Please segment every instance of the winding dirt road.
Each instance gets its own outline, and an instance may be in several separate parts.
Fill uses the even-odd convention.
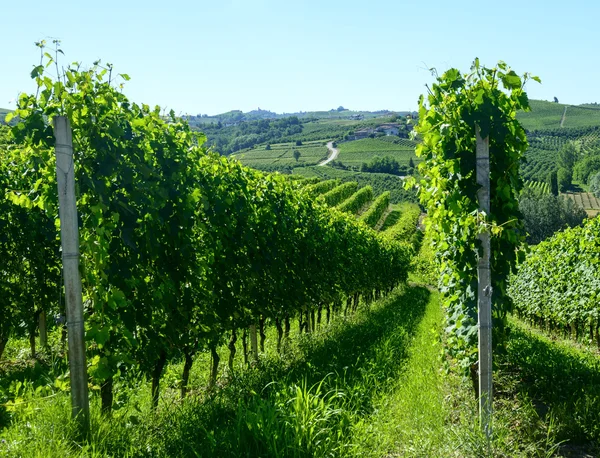
[[[336,159],[339,153],[338,149],[333,147],[333,141],[329,141],[326,145],[330,152],[330,155],[327,159],[317,165],[321,166],[325,166],[326,165],[330,162]]]

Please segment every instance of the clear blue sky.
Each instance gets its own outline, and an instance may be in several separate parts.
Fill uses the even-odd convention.
[[[503,59],[519,73],[529,72],[542,78],[542,85],[532,82],[527,86],[530,98],[550,100],[556,95],[562,103],[578,104],[600,100],[600,0],[506,0],[501,2],[481,0],[378,1],[330,0],[220,0],[209,2],[202,0],[106,0],[102,1],[66,0],[55,2],[1,0],[0,20],[3,42],[0,51],[0,107],[11,108],[18,93],[34,91],[28,74],[39,57],[34,41],[61,39],[66,62],[78,61],[89,65],[97,59],[114,64],[116,70],[132,76],[124,90],[131,100],[174,109],[178,114],[215,114],[235,109],[246,111],[258,108],[279,112],[326,110],[340,106],[365,110],[416,110],[418,97],[432,79],[427,67],[436,67],[440,72],[454,66],[465,72],[475,56],[488,67]]]

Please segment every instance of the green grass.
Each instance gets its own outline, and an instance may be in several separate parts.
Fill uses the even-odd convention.
[[[453,373],[445,373],[440,366],[442,313],[434,293],[408,350],[407,362],[401,375],[380,398],[369,420],[354,427],[354,435],[360,445],[356,456],[375,457],[410,456],[425,457],[541,457],[558,456],[571,457],[597,456],[600,425],[598,421],[600,382],[600,361],[597,353],[579,349],[567,342],[557,342],[529,328],[514,318],[510,324],[511,332],[505,354],[496,357],[497,367],[494,373],[494,436],[488,453],[485,439],[479,431],[477,409],[470,384]]]
[[[399,378],[392,383],[387,391],[381,394],[375,403],[375,409],[369,420],[355,426],[354,434],[359,445],[356,455],[368,457],[401,456],[441,456],[434,453],[440,444],[440,438],[445,436],[444,431],[449,413],[449,406],[445,405],[444,375],[440,371],[441,333],[442,313],[436,293],[431,299],[422,319],[418,324],[415,335],[408,350],[407,363]]]
[[[31,457],[103,457],[108,456],[143,457],[343,457],[508,457],[597,456],[600,431],[600,360],[597,352],[540,333],[512,318],[506,353],[496,358],[494,436],[489,454],[477,423],[477,409],[470,384],[454,373],[445,371],[442,359],[443,314],[437,293],[417,285],[398,290],[347,318],[341,312],[329,326],[324,323],[314,334],[299,336],[293,325],[293,343],[281,358],[275,350],[273,328],[268,329],[266,352],[257,368],[245,369],[238,355],[234,374],[221,373],[215,392],[205,391],[210,360],[205,352],[197,357],[192,373],[192,394],[182,402],[178,399],[177,386],[182,364],[170,364],[162,381],[164,391],[157,412],[150,411],[150,384],[135,373],[118,385],[117,409],[110,420],[99,415],[98,394],[92,394],[92,433],[89,443],[76,442],[67,393],[44,394],[29,386],[20,391],[24,402],[18,406],[10,426],[0,427],[0,455]],[[10,355],[20,355],[27,341],[12,341]],[[48,377],[47,383],[52,383],[53,370],[42,367],[38,378]],[[225,347],[220,349],[222,360],[227,356]],[[60,344],[54,335],[52,346]]]
[[[583,451],[596,457],[600,450],[600,360],[598,350],[563,339],[559,336],[548,335],[528,326],[514,317],[510,323],[511,333],[508,342],[506,355],[498,360],[502,371],[502,381],[505,391],[501,399],[505,401],[513,396],[528,400],[542,428],[552,427],[555,440],[563,444],[563,452],[567,453],[577,450],[584,456]]]
[[[59,391],[42,401],[33,389],[27,388],[8,428],[0,430],[0,451],[20,456],[232,456],[351,456],[356,447],[351,428],[374,412],[374,400],[400,375],[407,356],[407,348],[428,303],[429,291],[415,287],[401,290],[350,317],[339,316],[331,325],[324,325],[310,337],[294,335],[294,344],[282,359],[277,355],[274,346],[273,329],[269,330],[266,350],[257,369],[242,370],[243,363],[238,356],[235,375],[221,373],[216,392],[205,392],[209,362],[207,354],[199,355],[192,370],[191,395],[183,402],[178,400],[177,386],[182,364],[170,364],[161,383],[164,389],[157,412],[149,410],[150,399],[149,383],[134,374],[118,386],[118,408],[111,419],[100,418],[98,394],[92,396],[92,438],[89,444],[79,446],[74,440],[73,426],[69,420],[69,399],[67,394]],[[226,348],[221,348],[222,358],[226,357]]]

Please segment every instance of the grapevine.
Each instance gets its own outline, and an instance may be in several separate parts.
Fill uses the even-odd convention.
[[[476,342],[477,338],[477,261],[479,245],[476,234],[484,227],[492,227],[492,258],[494,342],[501,347],[506,335],[506,317],[513,304],[506,293],[505,282],[512,266],[517,259],[524,235],[518,207],[518,195],[524,185],[518,170],[527,146],[525,131],[516,119],[517,110],[528,110],[528,99],[523,87],[528,78],[540,80],[527,74],[520,77],[502,62],[492,69],[481,66],[476,58],[469,74],[462,74],[456,69],[450,69],[436,79],[427,98],[421,97],[419,103],[419,122],[414,131],[423,139],[416,149],[417,156],[423,159],[418,168],[423,177],[419,184],[419,196],[423,205],[427,207],[439,269],[439,287],[443,294],[447,312],[448,346],[449,352],[465,370],[473,369],[477,356]],[[491,181],[491,215],[478,213],[477,190],[475,171],[476,127],[481,130],[482,138],[489,137]]]
[[[261,173],[203,148],[205,136],[192,132],[187,124],[172,115],[164,116],[159,109],[130,102],[114,81],[130,79],[126,74],[114,75],[112,66],[96,64],[86,71],[74,64],[54,79],[48,72],[53,60],[40,43],[44,63],[31,73],[39,88],[37,95],[21,94],[15,114],[20,119],[9,135],[11,161],[2,160],[3,176],[28,178],[21,183],[1,182],[8,198],[0,202],[10,216],[21,211],[32,227],[42,220],[49,224],[51,236],[40,240],[40,255],[56,249],[57,202],[52,121],[54,115],[68,115],[73,129],[74,151],[87,348],[92,386],[99,387],[103,410],[111,411],[115,381],[139,369],[151,379],[153,405],[159,401],[161,375],[168,361],[185,359],[181,388],[184,396],[194,355],[201,350],[212,352],[211,385],[215,382],[219,359],[216,348],[228,339],[235,344],[238,332],[272,320],[278,329],[280,342],[291,318],[310,317],[314,329],[314,314],[347,298],[370,297],[374,290],[386,291],[406,280],[410,251],[402,245],[385,240],[351,216],[327,207],[324,200],[333,205],[356,191],[357,183],[345,184],[316,199],[310,186],[302,187],[281,176]],[[9,324],[16,322],[21,291],[0,283],[8,299]],[[38,286],[20,273],[18,262],[5,264],[8,281],[32,289]],[[0,248],[16,260],[24,257],[21,244],[0,242]],[[44,255],[47,269],[55,269],[57,256]],[[53,292],[59,289],[59,278],[46,277]],[[15,333],[3,320],[1,338]],[[17,234],[14,219],[0,220]],[[31,234],[22,234],[28,244]]]

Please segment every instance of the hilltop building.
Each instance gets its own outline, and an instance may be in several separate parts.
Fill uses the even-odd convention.
[[[361,129],[354,132],[355,140],[357,140],[369,137],[370,135],[375,133],[375,129],[371,128],[363,128],[365,129]]]
[[[379,132],[383,132],[384,134],[388,136],[393,135],[398,135],[400,130],[400,128],[399,124],[395,123],[388,123],[378,126],[376,130]]]
[[[387,136],[398,135],[400,131],[400,125],[396,123],[386,123],[374,128],[365,128],[354,131],[354,136],[355,140],[366,138],[376,133],[381,133]]]

